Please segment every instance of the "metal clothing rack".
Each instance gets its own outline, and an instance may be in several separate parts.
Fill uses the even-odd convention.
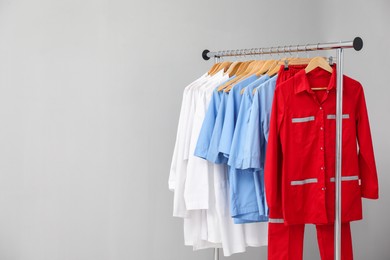
[[[352,48],[357,51],[361,50],[363,46],[363,41],[360,37],[356,37],[353,41],[346,41],[323,43],[300,45],[278,46],[274,47],[230,50],[211,52],[209,50],[205,50],[201,53],[204,60],[208,60],[214,56],[216,62],[223,57],[245,56],[252,55],[275,54],[282,53],[305,52],[311,51],[336,50],[338,64],[337,68],[336,107],[336,152],[335,156],[336,162],[336,168],[335,183],[336,187],[335,196],[335,221],[334,244],[335,242],[334,250],[335,260],[341,260],[341,186],[342,152],[342,119],[343,87],[343,49]],[[214,260],[219,260],[219,249],[216,248],[214,252]]]

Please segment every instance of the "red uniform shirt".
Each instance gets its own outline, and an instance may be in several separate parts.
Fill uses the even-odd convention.
[[[333,223],[335,214],[335,156],[336,122],[335,118],[336,106],[336,72],[334,67],[332,74],[324,70],[318,68],[307,74],[302,70],[293,77],[277,86],[275,92],[270,123],[270,128],[265,167],[265,184],[266,196],[270,212],[270,218],[283,218],[286,224],[296,224],[311,223],[316,224]],[[344,75],[342,135],[342,221],[345,222],[362,219],[362,206],[361,197],[373,199],[378,198],[378,182],[368,117],[363,90],[360,83]],[[312,87],[327,87],[327,90],[313,91]]]

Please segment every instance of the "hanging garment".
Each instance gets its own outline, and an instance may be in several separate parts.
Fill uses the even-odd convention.
[[[286,224],[302,224],[306,223],[321,224],[328,224],[334,222],[335,194],[334,172],[335,168],[335,119],[336,97],[335,88],[336,72],[334,66],[332,74],[318,68],[306,75],[305,70],[300,71],[293,77],[277,86],[273,103],[269,140],[267,151],[265,169],[266,196],[270,210],[270,218],[283,218]],[[356,81],[344,75],[343,131],[342,192],[342,222],[347,222],[362,219],[361,197],[374,199],[378,197],[378,183],[368,118],[362,86]],[[313,92],[311,86],[327,86],[327,91]],[[358,150],[356,140],[359,146]]]
[[[280,208],[280,212],[271,211],[269,220],[268,247],[268,259],[273,260],[283,260],[287,259],[292,260],[301,260],[303,257],[303,247],[304,225],[285,225],[284,223],[282,210]],[[264,97],[259,102],[263,109],[258,109],[259,113],[259,116],[254,116],[255,120],[258,118],[259,124],[255,121],[253,124],[261,127],[257,130],[254,126],[253,133],[254,143],[250,146],[254,159],[249,163],[255,167],[264,168],[266,149],[268,141],[268,136],[270,129],[270,122],[271,108],[273,100],[275,87],[292,77],[306,67],[298,65],[292,66],[290,65],[287,70],[281,67],[279,71],[277,80],[271,86],[260,89],[255,93],[259,98]],[[324,242],[318,246],[322,252],[326,246],[322,246]],[[321,232],[317,230],[318,237]],[[251,134],[248,138],[252,138]]]

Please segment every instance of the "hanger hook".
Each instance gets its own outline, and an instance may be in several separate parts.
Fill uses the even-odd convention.
[[[308,52],[307,47],[309,44],[306,44],[305,46],[305,50],[307,58],[309,58],[309,56]]]
[[[321,43],[317,43],[316,47],[316,51],[317,51],[319,57],[319,44]]]
[[[233,57],[235,61],[239,61],[238,60],[237,56],[234,50],[230,50],[230,55]]]
[[[241,55],[242,57],[241,52],[238,48],[236,51],[237,51],[237,56],[240,60],[242,58]]]

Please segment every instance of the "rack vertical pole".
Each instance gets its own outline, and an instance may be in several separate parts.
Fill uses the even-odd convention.
[[[336,104],[336,156],[335,183],[336,187],[335,202],[335,221],[334,230],[335,234],[334,245],[334,250],[335,260],[341,260],[341,202],[342,198],[341,189],[341,183],[342,161],[342,121],[343,93],[343,49],[338,47],[337,52],[337,58],[338,62],[337,67]]]
[[[218,248],[214,248],[214,260],[219,260],[219,250]],[[214,57],[214,63],[218,63],[219,62],[219,58],[218,57]]]
[[[220,249],[216,248],[214,250],[214,260],[219,260],[219,250]]]

